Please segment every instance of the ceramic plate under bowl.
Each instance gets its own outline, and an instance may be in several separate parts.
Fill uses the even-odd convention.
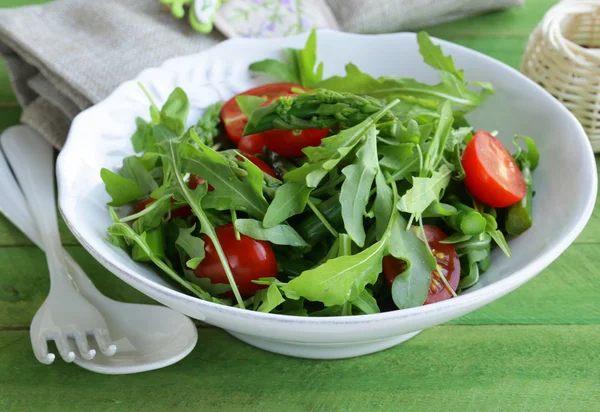
[[[205,52],[169,60],[160,67],[144,71],[135,80],[124,83],[104,101],[80,114],[73,123],[66,146],[59,156],[57,167],[60,209],[68,226],[85,248],[108,269],[127,283],[156,300],[176,310],[224,329],[246,342],[269,351],[309,358],[340,358],[365,354],[391,347],[411,337],[418,331],[453,319],[483,306],[510,292],[532,278],[561,254],[574,240],[590,217],[596,197],[597,179],[595,162],[590,145],[581,126],[565,108],[541,88],[513,69],[484,55],[454,44],[439,40],[446,54],[451,54],[468,79],[493,82],[497,93],[467,117],[476,128],[501,131],[499,137],[510,148],[513,134],[529,135],[536,140],[541,156],[540,165],[534,173],[535,200],[534,205],[535,222],[530,230],[509,243],[514,255],[508,259],[497,250],[493,252],[491,269],[482,276],[478,284],[456,298],[426,306],[372,315],[320,318],[296,317],[261,313],[209,303],[187,295],[168,285],[152,267],[134,262],[126,253],[107,242],[106,228],[112,223],[105,204],[110,201],[100,177],[101,167],[118,170],[124,157],[133,154],[129,136],[135,131],[135,117],[149,118],[149,104],[136,82],[143,83],[160,106],[175,87],[180,86],[188,93],[191,102],[190,125],[195,122],[207,105],[260,84],[261,80],[252,78],[247,69],[249,63],[266,58],[278,58],[283,47],[302,47],[307,35],[302,35],[283,39],[265,40],[236,39],[227,41]],[[325,64],[325,76],[343,73],[346,62],[352,62],[371,75],[400,75],[437,83],[436,73],[421,61],[415,34],[359,35],[321,30],[318,34],[318,56]]]

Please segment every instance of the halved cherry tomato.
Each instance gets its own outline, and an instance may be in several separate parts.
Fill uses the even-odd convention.
[[[238,144],[238,149],[243,152],[251,154],[261,154],[264,150],[265,146],[264,143],[264,139],[261,133],[253,134],[246,136],[242,136]]]
[[[501,142],[486,131],[480,130],[474,136],[465,149],[462,159],[462,164],[465,171],[465,184],[472,194],[482,202],[492,207],[499,208],[510,206],[523,198],[528,191],[522,174],[517,164],[511,155]]]
[[[288,157],[295,157],[304,156],[302,149],[309,146],[319,146],[323,138],[327,136],[329,129],[279,130],[281,129],[273,129],[261,133],[265,146],[277,154]],[[268,105],[281,96],[276,96],[266,101],[262,106]],[[294,96],[298,94],[290,93],[285,96]]]
[[[238,144],[243,135],[243,132],[248,120],[247,116],[242,113],[240,108],[236,101],[236,97],[240,95],[249,95],[270,98],[285,95],[292,93],[292,89],[298,88],[302,88],[300,85],[292,83],[275,83],[261,86],[248,90],[235,96],[225,103],[221,111],[221,117],[227,134],[234,143]]]
[[[458,286],[460,279],[461,268],[459,258],[453,245],[438,243],[442,240],[447,238],[446,234],[437,227],[430,225],[424,225],[425,234],[429,245],[438,264],[451,287],[454,291]],[[447,289],[438,276],[438,275],[432,272],[429,292],[426,300],[424,304],[428,304],[445,300],[452,296],[451,292]],[[387,255],[383,260],[383,272],[386,278],[388,284],[391,288],[394,278],[406,270],[406,263],[402,260]]]
[[[264,277],[275,277],[278,271],[277,264],[272,248],[269,242],[256,240],[242,234],[240,236],[240,240],[236,240],[233,224],[229,224],[216,228],[216,235],[227,258],[240,293],[243,298],[250,297],[265,286],[256,284],[251,281]],[[205,257],[200,264],[193,272],[198,278],[209,278],[213,284],[229,284],[228,280],[213,243],[204,233],[201,237],[205,243]],[[231,291],[226,294],[232,296]]]
[[[243,153],[243,155],[260,169],[264,172],[268,174],[273,177],[276,177],[275,173],[271,167],[265,162],[259,158],[251,154],[247,153]],[[241,156],[237,156],[238,160],[242,160]]]

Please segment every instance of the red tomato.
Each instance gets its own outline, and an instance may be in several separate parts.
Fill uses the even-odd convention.
[[[264,143],[264,139],[261,133],[256,133],[258,134],[254,134],[246,136],[242,136],[242,137],[238,144],[238,149],[243,152],[253,154],[259,154],[263,152],[265,147]]]
[[[275,83],[261,86],[248,90],[235,96],[224,104],[221,113],[221,118],[228,136],[234,143],[238,144],[243,135],[243,131],[249,119],[241,111],[235,99],[238,95],[246,95],[259,96],[268,98],[290,94],[294,88],[302,88],[301,86],[293,83]]]
[[[277,177],[276,176],[272,168],[265,162],[259,158],[251,154],[247,153],[243,153],[243,155],[260,169],[264,172],[268,174],[273,177]],[[235,156],[239,159],[237,160],[241,160],[243,159],[239,156]]]
[[[304,156],[302,149],[309,146],[319,146],[323,138],[327,136],[329,129],[282,130],[278,129],[273,129],[261,133],[265,146],[274,152],[287,157],[295,157]],[[263,106],[268,105],[281,96],[277,96],[266,101]],[[295,96],[296,94],[290,93],[285,96]]]
[[[510,206],[523,198],[527,192],[526,184],[519,168],[512,156],[499,140],[487,132],[480,129],[466,146],[462,159],[462,164],[466,174],[465,181],[466,186],[474,196],[482,202],[492,207],[499,208]]]
[[[230,266],[241,296],[245,298],[252,296],[259,290],[265,287],[265,285],[257,285],[251,281],[264,277],[275,277],[278,271],[274,253],[269,242],[256,240],[241,234],[240,240],[236,240],[233,225],[229,224],[216,228],[216,233]],[[201,237],[205,243],[205,257],[200,264],[194,271],[195,275],[200,278],[209,278],[213,284],[219,283],[228,284],[228,280],[213,243],[204,233]]]
[[[459,258],[453,245],[438,243],[447,237],[445,233],[437,227],[425,224],[424,228],[427,240],[439,266],[441,267],[442,273],[454,291],[459,283],[461,270]],[[424,304],[428,304],[445,300],[452,296],[451,292],[447,289],[438,276],[438,275],[432,272],[429,292],[426,300]],[[386,256],[383,260],[383,272],[391,289],[394,278],[406,270],[406,264],[403,260],[397,259],[392,256]]]

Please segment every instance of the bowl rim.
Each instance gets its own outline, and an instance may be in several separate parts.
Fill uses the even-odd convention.
[[[210,48],[197,53],[167,59],[160,66],[144,69],[133,79],[123,82],[105,99],[78,114],[72,123],[65,146],[58,156],[56,169],[59,193],[59,209],[68,228],[89,253],[106,268],[123,279],[127,278],[170,300],[174,299],[187,304],[200,305],[199,310],[204,306],[209,310],[244,318],[248,317],[260,321],[321,325],[348,325],[386,321],[393,319],[406,318],[446,311],[451,308],[456,309],[469,307],[472,301],[488,301],[506,294],[532,278],[556,259],[565,251],[582,231],[590,218],[595,206],[597,191],[597,172],[591,175],[591,189],[588,193],[583,211],[565,235],[552,247],[545,250],[535,259],[502,279],[466,294],[433,304],[393,311],[355,316],[310,317],[257,312],[205,301],[160,284],[112,262],[92,247],[78,230],[69,217],[68,207],[64,207],[70,198],[62,183],[68,170],[67,162],[73,147],[74,137],[88,116],[93,116],[118,97],[122,90],[152,72],[167,71],[169,66],[179,61],[196,58],[218,49],[238,48],[250,44],[278,44],[285,48],[291,43],[306,39],[308,32],[284,38],[261,39],[234,38],[222,42]],[[584,130],[573,114],[539,85],[512,67],[504,63],[475,50],[431,36],[437,44],[458,48],[514,74],[530,85],[543,92],[552,103],[574,126],[572,138],[583,140],[586,153],[582,154],[581,162],[596,171],[595,157]],[[334,38],[399,38],[408,37],[416,39],[416,33],[359,34],[342,32],[326,29],[317,30],[318,36],[329,36]]]

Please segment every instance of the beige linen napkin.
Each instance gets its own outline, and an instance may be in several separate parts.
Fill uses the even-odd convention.
[[[58,148],[64,144],[71,121],[78,113],[104,98],[122,82],[134,77],[143,69],[160,65],[164,60],[176,56],[194,53],[212,46],[225,38],[217,30],[209,35],[197,33],[183,20],[176,20],[154,0],[56,0],[44,5],[0,10],[0,54],[8,68],[16,95],[23,108],[22,121],[37,130]],[[416,28],[487,11],[521,4],[522,0],[325,0],[336,21],[328,26],[355,32],[390,32]],[[243,26],[255,21],[235,19],[227,22],[230,35],[241,32]],[[235,2],[258,5],[277,0],[229,0],[228,4]],[[284,9],[291,10],[298,1],[279,0]],[[307,7],[317,1],[323,6],[322,0],[300,0]]]

